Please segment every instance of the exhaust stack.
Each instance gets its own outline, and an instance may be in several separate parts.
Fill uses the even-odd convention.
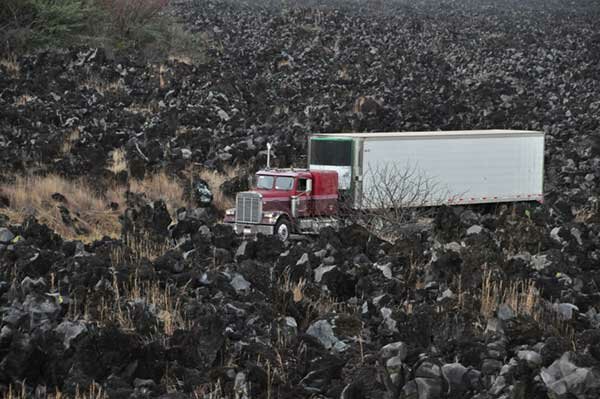
[[[271,143],[267,143],[267,162],[266,169],[269,170],[270,168],[270,157],[272,144]]]

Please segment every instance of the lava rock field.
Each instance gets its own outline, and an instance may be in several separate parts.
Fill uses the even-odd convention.
[[[132,194],[122,206],[122,236],[86,242],[66,240],[31,216],[20,224],[1,216],[8,202],[0,191],[0,390],[5,397],[65,397],[154,398],[366,398],[588,399],[600,398],[600,4],[596,1],[518,0],[247,1],[196,0],[173,2],[174,14],[206,41],[205,57],[198,63],[175,57],[158,64],[146,62],[142,54],[122,55],[98,48],[48,49],[18,56],[15,68],[0,63],[0,178],[5,182],[18,173],[49,174],[88,179],[99,189],[164,171],[179,180],[190,165],[222,171],[235,165],[245,172],[213,190],[233,193],[244,186],[245,176],[266,164],[266,143],[273,143],[275,165],[304,167],[308,134],[316,132],[517,129],[545,131],[545,204],[523,203],[437,209],[429,227],[384,242],[357,225],[286,243],[264,236],[246,240],[219,222],[218,209],[190,206],[169,214],[164,203]],[[111,172],[112,152],[123,149],[128,166],[124,173]]]

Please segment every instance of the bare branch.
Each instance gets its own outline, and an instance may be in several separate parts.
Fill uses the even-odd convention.
[[[425,175],[416,164],[412,165],[408,163],[403,166],[392,162],[388,163],[380,163],[374,166],[369,165],[365,171],[363,177],[362,208],[351,210],[350,221],[362,225],[375,235],[385,239],[392,240],[399,236],[402,227],[417,220],[429,212],[425,207],[442,204],[448,196],[434,177]]]

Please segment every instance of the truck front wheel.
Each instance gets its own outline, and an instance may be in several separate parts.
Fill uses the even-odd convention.
[[[277,222],[275,226],[274,233],[281,241],[287,241],[290,235],[291,229],[291,225],[289,221],[284,217],[281,217]]]

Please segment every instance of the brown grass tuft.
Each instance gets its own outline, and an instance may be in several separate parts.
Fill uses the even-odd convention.
[[[493,278],[492,270],[486,270],[482,275],[481,289],[477,293],[462,290],[462,285],[458,279],[458,298],[457,305],[459,309],[471,311],[479,311],[480,316],[486,319],[494,317],[500,305],[505,304],[509,306],[516,315],[531,317],[548,335],[558,335],[566,338],[571,342],[574,336],[574,329],[569,320],[565,320],[554,308],[552,303],[543,298],[540,291],[535,286],[535,282],[530,279],[520,279],[509,281],[498,280]],[[484,327],[481,323],[476,325]]]
[[[125,84],[122,78],[115,81],[109,82],[96,78],[90,78],[82,83],[81,86],[88,89],[92,90],[96,90],[99,94],[114,93],[121,92],[125,90]]]
[[[36,98],[35,96],[31,96],[26,94],[23,94],[16,98],[15,101],[14,105],[17,106],[24,106],[31,102],[35,100]]]
[[[158,103],[150,102],[145,104],[139,103],[132,103],[129,107],[123,108],[127,111],[134,114],[150,115],[159,112],[159,108]]]
[[[145,193],[148,198],[152,200],[156,200],[161,199],[165,202],[170,213],[173,214],[179,207],[183,206],[184,190],[182,186],[172,177],[163,172],[159,173],[148,177],[141,181],[133,180],[132,179],[130,189],[133,192],[138,192]]]
[[[87,389],[81,389],[78,385],[76,388],[75,396],[65,395],[57,388],[53,391],[48,392],[44,394],[47,399],[61,399],[70,397],[74,399],[107,399],[108,397],[102,386],[93,381]],[[25,383],[18,386],[10,385],[9,384],[8,391],[2,394],[2,399],[26,399],[32,397],[26,393]]]
[[[516,314],[533,316],[537,320],[536,312],[540,303],[540,294],[532,280],[518,280],[506,282],[492,280],[492,271],[486,271],[483,277],[481,292],[481,306],[480,311],[481,315],[487,318],[492,317],[500,304],[507,304]]]
[[[221,379],[217,379],[216,382],[205,383],[200,385],[196,387],[193,393],[193,399],[220,399],[225,397],[223,391]]]
[[[9,55],[0,59],[0,66],[4,67],[4,68],[10,77],[15,79],[20,77],[20,65],[18,62],[16,55]]]
[[[112,172],[116,174],[120,172],[128,169],[128,166],[126,158],[126,153],[124,148],[119,148],[112,151],[109,156],[111,161],[110,160],[110,165],[108,169]]]
[[[588,223],[592,221],[598,220],[600,213],[600,201],[598,201],[598,198],[594,198],[591,203],[591,204],[579,209],[575,211],[575,221],[578,223]]]
[[[184,64],[189,66],[193,65],[193,61],[191,57],[186,55],[177,54],[173,54],[168,57],[168,60],[171,62]]]
[[[173,335],[176,329],[190,327],[189,321],[185,319],[180,298],[182,292],[174,292],[174,288],[170,286],[162,288],[158,282],[141,282],[137,276],[130,282],[121,287],[117,281],[116,275],[113,275],[112,289],[114,296],[111,300],[102,300],[98,306],[98,322],[105,325],[111,323],[115,323],[125,330],[135,331],[135,324],[127,307],[121,303],[143,301],[155,309],[158,320],[154,333],[169,336]],[[180,291],[185,290],[185,285]]]
[[[198,173],[199,177],[207,182],[213,194],[213,204],[215,208],[222,212],[235,206],[235,199],[224,194],[221,188],[222,184],[227,181],[238,175],[240,172],[239,168],[231,167],[225,169],[225,174],[215,170],[203,169]]]
[[[174,247],[166,239],[163,241],[158,241],[147,233],[140,234],[131,234],[124,238],[124,247],[116,247],[110,252],[111,263],[115,266],[122,264],[129,264],[137,267],[142,259],[146,259],[153,261]]]
[[[80,130],[77,128],[73,128],[66,136],[61,147],[61,155],[65,156],[66,155],[70,153],[75,143],[79,140],[80,136]]]
[[[159,68],[159,87],[163,90],[166,85],[166,81],[165,76],[164,76],[168,69],[167,68],[165,65],[161,64]]]
[[[192,132],[192,128],[191,128],[187,126],[180,126],[176,129],[176,131],[175,133],[176,137],[184,136]]]
[[[162,323],[162,332],[167,336],[172,336],[176,329],[181,328],[185,328],[187,323],[183,316],[182,307],[179,295],[174,294],[171,287],[161,288],[158,283],[141,283],[136,279],[128,294],[131,300],[136,300],[145,299],[149,304],[157,309],[158,317]]]

